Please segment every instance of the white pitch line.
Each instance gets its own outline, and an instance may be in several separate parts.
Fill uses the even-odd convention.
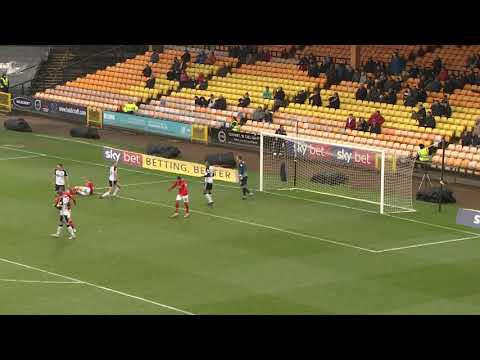
[[[393,248],[385,249],[381,250],[377,250],[376,253],[380,253],[396,251],[400,250],[413,248],[422,247],[440,244],[455,242],[463,241],[473,239],[479,238],[480,236],[480,235],[477,236],[460,238],[456,239],[447,240],[434,242],[417,244],[413,245],[406,246]]]
[[[42,157],[41,155],[32,155],[30,156],[22,156],[14,157],[4,158],[0,158],[0,161],[9,160],[24,159],[28,159]]]
[[[72,281],[90,286],[96,288],[109,292],[115,293],[123,296],[135,299],[158,306],[164,308],[179,312],[188,315],[194,315],[193,313],[171,306],[153,301],[148,299],[133,295],[120,291],[81,280],[68,276],[52,272],[36,267],[24,264],[6,259],[0,257],[0,261],[12,264],[29,269],[34,270],[52,275],[66,279]]]
[[[126,184],[120,184],[120,188],[132,186],[146,185],[162,183],[173,181],[174,180],[164,179],[166,180],[162,180],[151,182],[145,182]],[[95,189],[102,190],[107,189],[110,187],[99,187]]]
[[[11,282],[28,283],[32,283],[51,284],[82,284],[81,282],[75,281],[51,281],[31,280],[26,280],[10,279],[6,279],[0,278],[0,282]]]
[[[241,223],[257,227],[263,228],[296,236],[318,240],[324,242],[346,247],[352,248],[372,253],[375,253],[375,250],[370,249],[336,241],[315,236],[283,229],[267,225],[262,224],[239,219],[208,213],[196,210],[191,210],[189,212],[221,219],[233,222]],[[132,201],[163,207],[168,208],[176,208],[165,204],[159,203],[121,196],[117,196],[117,198]]]

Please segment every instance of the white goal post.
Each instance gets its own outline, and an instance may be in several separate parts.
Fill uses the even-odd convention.
[[[415,161],[413,157],[400,155],[391,150],[306,138],[260,133],[260,191],[293,190],[311,192],[371,204],[380,214],[415,211],[413,207],[412,180]]]

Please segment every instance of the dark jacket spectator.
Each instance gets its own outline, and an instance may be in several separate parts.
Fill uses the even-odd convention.
[[[362,117],[360,117],[359,120],[358,126],[357,130],[360,131],[366,132],[369,131],[369,126],[366,120]]]
[[[286,101],[285,100],[285,93],[282,88],[283,87],[279,87],[274,93],[274,99],[279,100],[282,102]]]
[[[368,124],[370,127],[370,132],[379,134],[380,132],[381,134],[381,127],[385,121],[385,120],[381,115],[379,111],[377,109],[371,116],[368,122]]]
[[[283,126],[284,125],[280,125],[280,126],[275,132],[275,134],[282,135],[287,135],[287,133]]]
[[[269,110],[267,105],[264,105],[263,110],[265,115],[263,121],[266,122],[273,122],[273,113]]]
[[[320,91],[316,91],[309,99],[309,104],[311,104],[313,106],[322,106],[322,101]]]
[[[385,81],[384,86],[384,90],[387,91],[394,88],[396,83],[396,82],[393,77],[394,76],[391,76]]]
[[[450,118],[452,114],[452,110],[447,100],[445,98],[441,101],[440,105],[442,106],[442,114],[448,118]]]
[[[155,86],[155,79],[154,77],[150,77],[146,82],[146,86],[145,87],[149,89],[153,89]]]
[[[204,64],[207,58],[207,54],[202,50],[197,56],[195,62],[197,64]]]
[[[472,144],[473,136],[472,132],[465,132],[461,138],[461,145],[464,146],[471,146]]]
[[[330,108],[339,109],[340,107],[340,100],[339,96],[337,92],[335,92],[334,95],[329,98],[329,103],[328,107]]]
[[[443,109],[439,102],[435,100],[431,106],[431,111],[433,116],[442,116],[443,114]]]
[[[367,60],[367,61],[364,66],[365,72],[370,73],[371,73],[375,72],[376,66],[376,64],[371,57]]]
[[[227,106],[226,99],[221,95],[215,102],[213,108],[220,110],[226,110]]]
[[[253,113],[252,116],[252,120],[255,121],[263,121],[265,117],[265,113],[262,107],[258,107]]]
[[[475,122],[474,128],[473,129],[473,133],[472,131],[473,135],[475,135],[480,136],[480,118],[477,118]]]
[[[404,102],[404,105],[407,106],[414,107],[418,103],[418,99],[416,93],[417,92],[411,91],[409,96],[407,96]]]
[[[345,70],[343,80],[348,81],[353,81],[353,75],[354,71],[352,67],[349,65],[348,64],[345,68]]]
[[[427,98],[427,93],[424,88],[419,88],[417,94],[417,98],[419,102],[426,102]]]
[[[436,75],[438,75],[442,68],[443,64],[442,65],[442,61],[437,54],[434,60],[433,59],[432,67],[433,73]]]
[[[404,65],[403,58],[402,60],[396,52],[392,57],[389,67],[390,73],[393,74],[399,74],[403,71]]]
[[[351,80],[352,82],[356,82],[359,83],[360,81],[361,72],[357,70],[355,70],[352,75],[352,79]]]
[[[364,85],[360,85],[356,92],[355,96],[356,100],[365,100],[367,95],[367,91]]]
[[[247,91],[243,97],[239,99],[239,101],[238,106],[243,107],[247,107],[249,106],[251,101],[249,95]]]
[[[159,59],[159,54],[155,51],[154,51],[151,56],[150,60],[151,64],[152,62],[153,64],[158,63]]]
[[[390,89],[390,90],[387,94],[385,101],[388,105],[389,104],[395,105],[397,100],[397,97],[395,91],[392,89]]]
[[[317,62],[315,62],[309,66],[308,69],[308,76],[314,77],[318,77],[320,74],[320,68]]]
[[[440,92],[441,88],[441,83],[437,80],[439,79],[434,79],[427,83],[427,84],[425,87],[426,90],[429,91],[436,92]]]
[[[378,102],[379,100],[380,93],[377,88],[373,87],[371,87],[367,92],[366,99],[367,101]]]
[[[424,124],[425,122],[425,127],[429,127],[433,129],[434,128],[436,127],[436,121],[431,111],[429,111],[425,119]]]
[[[184,53],[181,57],[181,60],[185,63],[189,63],[191,59],[191,56],[187,48]]]
[[[420,104],[419,107],[419,111],[418,109],[417,116],[418,116],[423,119],[425,119],[427,115],[425,107],[424,108],[423,104]]]
[[[302,104],[304,104],[307,98],[307,94],[304,90],[300,90],[298,94],[295,97],[295,103]]]
[[[332,62],[329,67],[326,73],[327,80],[326,85],[327,89],[328,88],[332,85],[337,83],[337,82],[335,66]]]
[[[143,70],[143,76],[147,77],[149,78],[152,74],[152,69],[148,64]]]
[[[355,130],[356,128],[356,118],[352,115],[354,114],[349,114],[346,121],[345,129]]]
[[[229,72],[229,68],[225,64],[221,66],[217,71],[216,75],[221,77],[225,77],[228,73]]]
[[[203,107],[207,107],[208,105],[208,101],[204,98],[206,97],[200,96],[202,97],[195,96],[195,105]]]

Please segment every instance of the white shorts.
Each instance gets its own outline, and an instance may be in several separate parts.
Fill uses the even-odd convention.
[[[70,210],[61,210],[60,212],[60,216],[68,216],[66,217],[70,219],[71,218],[71,214]]]
[[[88,187],[80,186],[75,187],[75,188],[80,195],[85,196],[89,196],[91,192],[90,188]]]
[[[188,195],[184,196],[182,196],[178,194],[177,193],[176,201],[180,201],[183,200],[183,202],[189,202],[188,197]]]

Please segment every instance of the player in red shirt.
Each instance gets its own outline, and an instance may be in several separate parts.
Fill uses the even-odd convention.
[[[186,180],[182,179],[182,177],[178,175],[177,179],[168,190],[169,191],[173,190],[174,188],[178,187],[178,193],[176,199],[176,208],[175,212],[171,217],[173,218],[178,217],[179,213],[179,205],[181,200],[183,201],[185,209],[185,213],[184,217],[186,218],[189,217],[189,209],[188,190],[188,186]]]
[[[94,191],[95,187],[92,181],[88,180],[87,179],[85,186],[76,186],[73,188],[75,191],[75,193],[77,193],[83,196],[90,196],[94,194]]]

